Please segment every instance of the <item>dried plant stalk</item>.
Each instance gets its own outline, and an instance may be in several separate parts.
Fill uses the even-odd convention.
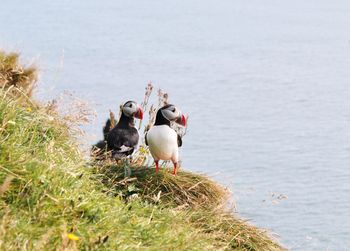
[[[16,88],[11,89],[11,94],[17,97],[23,94],[28,97],[31,97],[37,81],[38,77],[37,70],[35,66],[31,66],[27,67],[19,63],[19,53],[11,53],[7,54],[0,50],[0,88],[5,89],[12,87],[16,87]]]
[[[115,127],[115,126],[117,123],[115,118],[115,114],[110,110],[110,126],[109,130],[110,130]]]

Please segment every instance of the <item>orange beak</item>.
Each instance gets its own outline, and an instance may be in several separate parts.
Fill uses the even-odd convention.
[[[183,126],[186,126],[187,120],[186,122],[186,117],[183,115],[181,115],[175,122]]]
[[[143,111],[141,107],[138,107],[138,110],[135,112],[134,117],[139,119],[142,120],[143,118]]]

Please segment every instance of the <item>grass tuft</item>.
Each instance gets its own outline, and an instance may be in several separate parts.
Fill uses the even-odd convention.
[[[108,188],[106,192],[128,199],[132,198],[136,196],[141,198],[149,202],[160,202],[166,205],[175,207],[176,206],[196,208],[201,207],[214,208],[223,203],[228,196],[228,191],[216,183],[202,175],[180,170],[176,176],[173,176],[168,169],[162,169],[156,174],[154,168],[133,166],[126,166],[113,164],[111,165],[101,165],[99,168],[95,167],[100,176],[101,181]]]
[[[19,63],[19,53],[10,53],[8,54],[0,50],[0,88],[10,90],[9,92],[14,96],[20,96],[23,94],[28,97],[31,97],[35,84],[37,80],[37,69],[33,66],[25,67]]]
[[[183,171],[175,178],[164,170],[157,174],[152,170],[127,166],[122,168],[114,165],[88,166],[71,134],[69,123],[46,106],[32,106],[33,101],[20,91],[18,87],[12,87],[16,95],[3,88],[0,92],[0,250],[190,250],[284,250],[265,230],[259,229],[241,220],[231,213],[213,206],[225,197],[226,192],[219,186],[205,177]],[[0,69],[6,69],[2,59]],[[1,70],[2,77],[7,75]],[[204,208],[204,204],[212,205]]]

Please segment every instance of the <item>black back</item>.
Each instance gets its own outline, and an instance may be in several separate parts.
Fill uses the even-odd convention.
[[[125,157],[132,154],[134,150],[138,143],[139,137],[138,131],[134,126],[134,118],[126,117],[123,112],[119,121],[115,127],[107,133],[107,146],[108,150],[112,150],[112,153],[115,158],[118,159]],[[122,151],[121,146],[129,147],[131,149],[127,151]]]

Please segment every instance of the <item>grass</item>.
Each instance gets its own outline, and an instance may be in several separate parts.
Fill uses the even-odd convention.
[[[103,165],[98,166],[94,166],[97,174],[100,174],[100,181],[106,186],[108,194],[122,197],[127,200],[136,196],[141,197],[143,201],[147,201],[151,203],[159,202],[170,207],[183,207],[200,208],[198,207],[214,208],[221,204],[228,196],[228,192],[221,186],[204,176],[180,170],[175,177],[166,169],[162,169],[156,174],[154,168],[135,166],[127,166],[111,164]]]
[[[19,62],[19,53],[10,53],[8,54],[0,50],[0,88],[18,87],[17,88],[13,88],[9,94],[11,94],[14,96],[21,96],[21,94],[25,94],[27,96],[31,96],[37,80],[37,69],[33,66],[28,67],[22,66]]]
[[[143,167],[87,164],[70,132],[69,124],[48,106],[32,105],[32,101],[27,97],[13,96],[16,87],[9,86],[0,90],[0,250],[183,250],[283,250],[265,231],[253,226],[220,207],[214,206],[222,203],[226,195],[226,191],[212,181],[202,176],[187,172],[180,172],[176,178],[164,171],[157,174]]]

